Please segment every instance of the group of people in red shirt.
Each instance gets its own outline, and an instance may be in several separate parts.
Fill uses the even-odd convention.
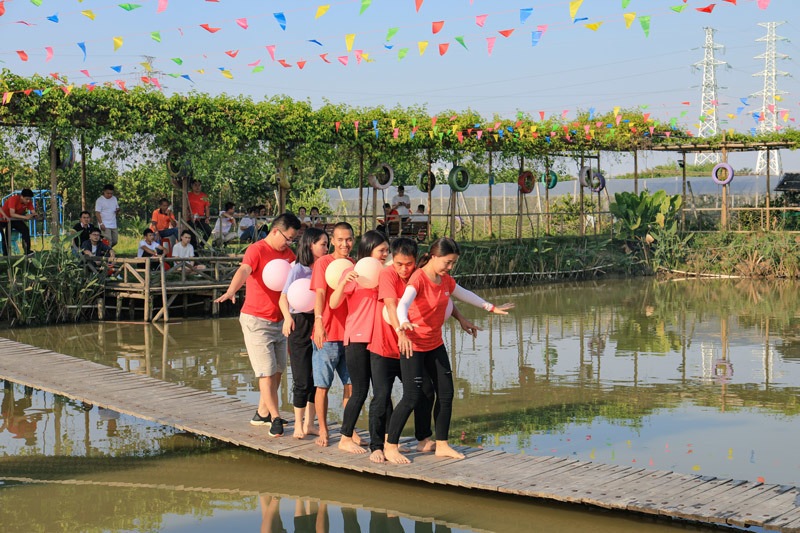
[[[270,436],[282,436],[287,421],[280,417],[277,390],[289,358],[292,365],[294,418],[293,437],[301,439],[314,434],[319,446],[328,446],[332,437],[327,421],[328,393],[337,374],[344,388],[344,410],[338,449],[357,454],[370,452],[371,462],[409,463],[405,448],[399,445],[399,438],[412,411],[415,415],[415,434],[418,452],[434,452],[438,456],[460,459],[464,456],[447,444],[454,393],[452,372],[441,332],[449,307],[463,329],[474,336],[480,330],[451,305],[451,297],[497,314],[506,314],[511,304],[496,306],[458,285],[449,274],[459,256],[459,245],[450,238],[438,238],[419,259],[416,241],[400,237],[389,243],[385,234],[374,229],[361,235],[355,260],[372,257],[384,264],[374,288],[363,287],[353,266],[345,270],[333,288],[326,281],[327,268],[337,259],[354,260],[350,257],[355,241],[353,229],[346,221],[336,224],[330,239],[322,229],[306,228],[296,246],[296,254],[290,248],[302,227],[299,218],[287,212],[275,218],[266,238],[249,246],[242,263],[225,294],[216,301],[235,300],[238,289],[247,285],[240,320],[249,358],[259,383],[260,401],[251,425],[268,426]],[[306,278],[316,298],[313,312],[300,312],[290,306],[286,295],[292,282]],[[261,277],[264,267],[275,258],[294,262],[282,292],[268,288]],[[373,396],[369,408],[369,443],[360,438],[354,428],[372,384]],[[393,407],[390,393],[396,378],[402,383],[402,400]]]

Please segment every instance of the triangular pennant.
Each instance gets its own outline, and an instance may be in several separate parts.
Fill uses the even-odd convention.
[[[332,62],[325,57],[329,54],[327,53],[323,54],[321,54],[320,57],[325,63],[329,63],[329,64]]]
[[[168,0],[159,0],[157,10],[157,14],[167,10]]]
[[[650,26],[650,22],[651,16],[647,15],[649,16],[640,16],[639,19],[642,28],[647,38],[648,37],[649,37]]]
[[[340,56],[336,59],[340,60],[338,61],[345,66],[348,64],[349,58],[348,56]]]
[[[435,34],[439,32],[442,28],[444,24],[444,21],[439,21],[435,22],[432,22],[432,33]]]
[[[629,4],[630,0],[622,0],[622,9],[623,9],[627,8],[628,4]]]
[[[624,16],[625,23],[627,28],[629,29],[631,25],[636,18],[636,13],[634,12],[632,13],[625,13]]]
[[[183,64],[183,60],[179,58],[172,58],[172,62],[173,60],[176,64],[181,65]]]
[[[25,62],[29,60],[27,53],[23,50],[18,50],[16,52],[21,60]]]
[[[399,50],[398,51],[398,61],[403,59],[407,54],[409,50],[408,48],[404,48]]]
[[[286,18],[283,12],[277,12],[273,14],[273,15],[276,20],[284,31],[286,30]]]
[[[275,61],[275,53],[276,45],[267,45],[266,48],[271,57],[272,61]]]
[[[711,13],[712,13],[715,6],[713,3],[703,8],[696,8],[696,11],[700,12]]]
[[[246,30],[249,26],[246,18],[238,18],[237,20],[236,18],[236,23],[241,27]]]
[[[679,5],[677,6],[673,6],[669,8],[672,9],[672,10],[679,13],[683,11],[687,6],[685,5]]]
[[[255,73],[260,72],[264,70],[264,67],[262,66],[255,66],[251,72],[251,73]]]
[[[352,50],[353,45],[355,37],[355,34],[349,34],[345,36],[346,42],[346,47],[348,52],[351,52]]]
[[[52,22],[57,23],[59,22],[58,13],[53,14],[55,15],[47,16],[46,19],[51,21]]]
[[[93,12],[92,10],[84,10],[80,12],[83,15],[93,20],[97,17],[96,16]]]
[[[570,19],[575,19],[576,17],[577,12],[583,1],[584,0],[573,0],[569,2]]]
[[[439,50],[440,56],[444,56],[447,51],[449,47],[449,43],[440,43],[439,46]]]
[[[277,61],[280,64],[284,67],[286,68],[290,68],[292,65],[287,63],[285,60],[281,59]]]
[[[418,13],[422,5],[424,0],[415,0],[416,12]]]
[[[480,15],[476,16],[475,20],[477,25],[481,27],[483,27],[485,23],[485,21],[488,16],[488,14],[484,14],[486,15]]]
[[[603,21],[599,22],[590,24],[585,24],[584,26],[594,31],[597,31],[599,27],[603,24]]]
[[[372,0],[361,0],[361,6],[360,10],[359,15],[363,14],[370,5]]]
[[[151,39],[157,42],[161,42],[161,38],[160,33],[159,31],[153,31],[155,32],[151,32]]]
[[[147,72],[152,72],[152,68],[150,64],[145,62],[141,63],[140,63]]]
[[[390,28],[387,32],[386,40],[387,42],[398,32],[399,28]]]
[[[210,27],[210,25],[206,23],[207,24],[200,24],[199,26],[204,29],[211,33],[214,33],[220,30],[222,28],[214,28]]]
[[[499,33],[503,36],[507,38],[514,32],[514,29],[507,29],[509,30],[504,30],[497,32]]]
[[[123,38],[121,37],[114,37],[113,40],[114,51],[118,50],[123,44]]]
[[[222,70],[221,72],[223,76],[229,79],[233,79],[233,77],[232,73],[228,70]]]
[[[240,50],[235,50],[237,51],[226,51],[225,54],[233,58],[234,58],[238,55],[239,51]]]
[[[81,70],[80,72],[87,76],[87,77],[91,77],[88,71],[89,70]]]
[[[543,32],[539,31],[535,31],[533,32],[532,33],[532,46],[536,46],[541,38]]]
[[[522,8],[524,9],[520,9],[520,24],[524,24],[531,15],[533,9],[531,8]]]
[[[110,68],[118,73],[121,73],[122,66],[120,65],[118,66],[111,66]]]
[[[422,56],[427,47],[429,42],[427,41],[419,41],[418,43],[419,55]]]
[[[46,53],[46,58],[45,62],[46,62],[52,59],[54,54],[53,52],[53,48],[51,47],[45,47]]]
[[[456,39],[455,40],[461,44],[462,46],[463,47],[468,50],[467,46],[465,45],[464,38],[463,36],[458,36],[454,38]]]
[[[317,10],[315,15],[315,19],[319,18],[320,17],[326,13],[329,9],[330,8],[330,4],[326,5],[321,5],[317,7]]]
[[[487,46],[488,54],[490,57],[496,40],[496,37],[488,37],[487,40]]]
[[[304,60],[300,60],[296,62],[298,63],[297,64],[298,68],[302,70],[304,67],[306,63],[306,61]]]
[[[138,4],[124,3],[122,4],[118,4],[119,7],[127,11],[131,11],[138,8],[142,7],[142,5]]]

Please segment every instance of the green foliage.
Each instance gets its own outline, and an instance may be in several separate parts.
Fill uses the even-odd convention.
[[[300,207],[305,207],[308,216],[312,207],[317,207],[321,215],[331,214],[333,213],[329,206],[329,197],[327,193],[324,189],[306,189],[291,197],[291,201],[288,207],[292,212],[296,213]]]
[[[648,235],[657,228],[674,233],[677,229],[677,215],[682,204],[680,195],[669,196],[661,189],[652,195],[647,191],[643,191],[638,195],[629,192],[615,193],[615,202],[610,204],[609,208],[611,212],[618,220],[620,224],[617,238],[623,240],[633,240],[644,244]]]

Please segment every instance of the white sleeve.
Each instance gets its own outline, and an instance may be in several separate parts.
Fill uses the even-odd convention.
[[[488,311],[492,310],[494,308],[493,304],[487,302],[474,293],[456,284],[456,286],[452,293],[452,296],[464,302],[472,305],[476,307],[480,307]]]
[[[412,302],[413,302],[417,295],[417,291],[411,286],[407,286],[402,297],[399,301],[397,307],[397,315],[399,324],[403,324],[409,322],[408,317],[408,311]]]

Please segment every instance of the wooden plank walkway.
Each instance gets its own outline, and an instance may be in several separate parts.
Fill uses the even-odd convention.
[[[735,526],[759,526],[771,530],[800,532],[800,488],[790,485],[778,485],[582,461],[563,457],[533,456],[467,447],[456,447],[468,456],[461,461],[441,459],[429,454],[408,454],[413,461],[410,465],[372,464],[366,455],[345,454],[337,449],[338,435],[334,424],[330,448],[320,448],[311,439],[269,438],[264,430],[249,425],[255,406],[241,401],[131,373],[69,356],[0,338],[0,378],[186,431],[276,455],[358,472],[407,480],[417,480],[438,485],[491,491],[527,497],[586,504],[604,508]]]

